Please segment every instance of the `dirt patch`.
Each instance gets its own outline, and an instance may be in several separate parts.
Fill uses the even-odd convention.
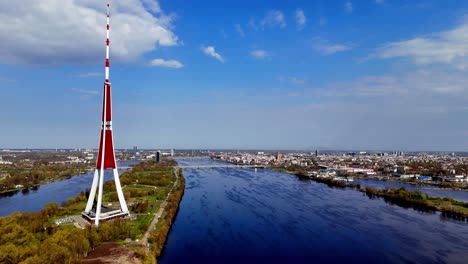
[[[82,263],[93,264],[119,263],[124,263],[139,264],[142,262],[137,257],[136,252],[126,248],[116,243],[109,243],[98,247],[90,253],[87,257],[82,260]]]

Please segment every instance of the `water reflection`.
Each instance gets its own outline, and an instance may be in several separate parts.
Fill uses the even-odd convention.
[[[31,188],[24,191],[18,191],[4,194],[0,196],[0,216],[8,215],[16,211],[28,211],[33,212],[41,210],[46,204],[54,202],[60,204],[69,198],[74,197],[82,191],[90,188],[94,172],[90,172],[86,174],[81,174],[71,178]],[[126,167],[132,164],[138,163],[141,161],[127,161],[119,163],[119,166]],[[113,177],[110,170],[105,172],[105,180],[111,180]]]
[[[395,263],[412,262],[416,263],[463,262],[468,258],[468,224],[461,222],[444,220],[439,213],[413,210],[390,204],[381,199],[370,199],[364,194],[354,190],[330,188],[325,185],[269,170],[237,169],[185,169],[184,174],[187,180],[186,190],[177,216],[170,233],[164,253],[158,263],[340,263]],[[192,165],[211,164],[211,161],[178,161],[182,165]]]

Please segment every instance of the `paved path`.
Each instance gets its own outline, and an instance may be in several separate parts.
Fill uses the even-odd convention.
[[[176,176],[176,180],[173,185],[165,200],[161,203],[159,210],[154,214],[154,217],[151,223],[143,237],[140,242],[147,250],[149,249],[148,240],[150,233],[154,228],[157,223],[158,223],[159,219],[163,213],[167,204],[167,201],[170,195],[171,195],[174,188],[177,184],[179,180],[178,171],[181,168],[175,167],[174,169],[174,173]]]
[[[126,185],[121,188],[124,188],[134,186],[139,186],[148,187],[156,189],[159,187],[152,185],[136,184],[132,184],[130,185]]]

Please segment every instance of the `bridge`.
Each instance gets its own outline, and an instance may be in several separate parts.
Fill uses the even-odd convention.
[[[213,164],[211,165],[181,165],[175,166],[176,168],[187,169],[205,169],[224,168],[232,168],[236,169],[243,168],[259,168],[263,169],[266,167],[262,165],[245,165],[225,164],[227,165],[221,164]],[[126,166],[124,167],[119,167],[119,170],[128,170],[133,168],[131,167]]]
[[[220,168],[263,168],[261,169],[265,168],[265,166],[259,165],[240,165],[228,164],[224,165],[220,164],[214,164],[212,165],[179,165],[176,167],[183,169],[201,169]]]

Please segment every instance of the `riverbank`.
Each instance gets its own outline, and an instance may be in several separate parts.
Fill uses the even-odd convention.
[[[184,167],[184,176],[187,181],[185,193],[158,264],[183,264],[188,262],[212,264],[223,263],[291,263],[304,264],[312,262],[325,263],[392,263],[396,261],[412,263],[464,263],[468,243],[468,225],[463,222],[442,218],[439,213],[427,213],[388,204],[381,198],[370,199],[364,194],[352,189],[331,188],[326,185],[283,173],[265,169],[256,169],[230,168],[217,161],[178,159],[179,166]]]
[[[149,229],[148,231],[151,231],[150,235],[148,238],[148,243],[152,246],[150,251],[157,259],[161,256],[164,246],[167,240],[168,235],[178,211],[179,206],[183,196],[185,188],[185,179],[182,174],[182,170],[180,168],[176,168],[174,172],[178,177],[179,180],[173,190],[174,194],[169,196],[168,197],[167,204],[164,211],[160,217],[153,230]]]
[[[387,187],[380,189],[369,187],[363,187],[359,184],[336,180],[332,178],[318,177],[311,177],[301,172],[296,172],[286,171],[287,173],[295,175],[302,178],[306,178],[314,181],[328,185],[329,187],[346,188],[350,188],[366,194],[370,199],[381,198],[386,202],[406,208],[411,208],[422,211],[431,212],[441,212],[442,216],[453,219],[467,222],[468,218],[468,203],[466,202],[458,201],[447,197],[443,198],[430,196],[419,191],[409,191],[403,187],[399,188],[393,188]]]
[[[173,160],[164,160],[160,163],[146,162],[134,166],[132,172],[124,172],[121,177],[124,193],[132,215],[132,219],[116,219],[112,221],[101,223],[98,228],[88,225],[83,229],[74,228],[78,224],[68,220],[73,219],[73,215],[79,215],[85,206],[87,198],[84,192],[73,198],[68,199],[61,207],[55,203],[49,204],[42,210],[36,213],[15,213],[0,220],[0,231],[3,235],[0,239],[0,263],[17,263],[21,262],[30,263],[46,263],[80,262],[86,255],[103,257],[107,244],[112,242],[127,250],[114,250],[118,252],[131,252],[137,261],[135,262],[156,263],[156,251],[148,251],[147,249],[156,249],[160,252],[163,245],[158,244],[149,239],[149,244],[142,246],[139,242],[147,232],[157,234],[165,240],[168,232],[163,227],[171,225],[183,193],[184,182],[182,174],[174,174],[174,167],[178,164]],[[112,181],[105,183],[103,200],[105,204],[114,202],[116,197],[115,188]],[[151,230],[151,224],[163,202],[167,202],[158,224]],[[56,220],[65,220],[62,224],[56,224]]]
[[[32,167],[19,168],[13,165],[6,166],[4,165],[0,166],[0,170],[7,176],[3,176],[0,182],[0,196],[5,195],[11,195],[23,191],[27,191],[33,188],[37,188],[42,185],[78,176],[92,171],[93,166],[85,164],[71,164],[67,165],[43,165]]]
[[[352,188],[364,193],[371,199],[379,197],[384,199],[384,201],[406,208],[410,207],[414,209],[424,211],[441,212],[442,216],[453,219],[468,222],[468,202],[459,201],[449,197],[442,197],[444,198],[430,196],[419,191],[420,190],[410,191],[403,187],[397,188],[386,187],[382,189],[367,187],[361,188],[361,184],[350,183],[333,179],[328,177],[314,177],[309,175],[304,169],[292,170],[282,166],[273,166],[264,168],[298,176],[302,178],[310,179],[317,182],[326,184],[330,187]]]
[[[403,180],[387,176],[367,177],[357,174],[349,175],[352,177],[367,180],[369,179],[374,180],[393,182],[408,184],[415,185],[419,185],[436,186],[440,188],[433,188],[435,189],[446,190],[450,190],[463,191],[468,192],[468,186],[466,186],[462,187],[460,184],[456,183],[441,182],[425,181]]]

